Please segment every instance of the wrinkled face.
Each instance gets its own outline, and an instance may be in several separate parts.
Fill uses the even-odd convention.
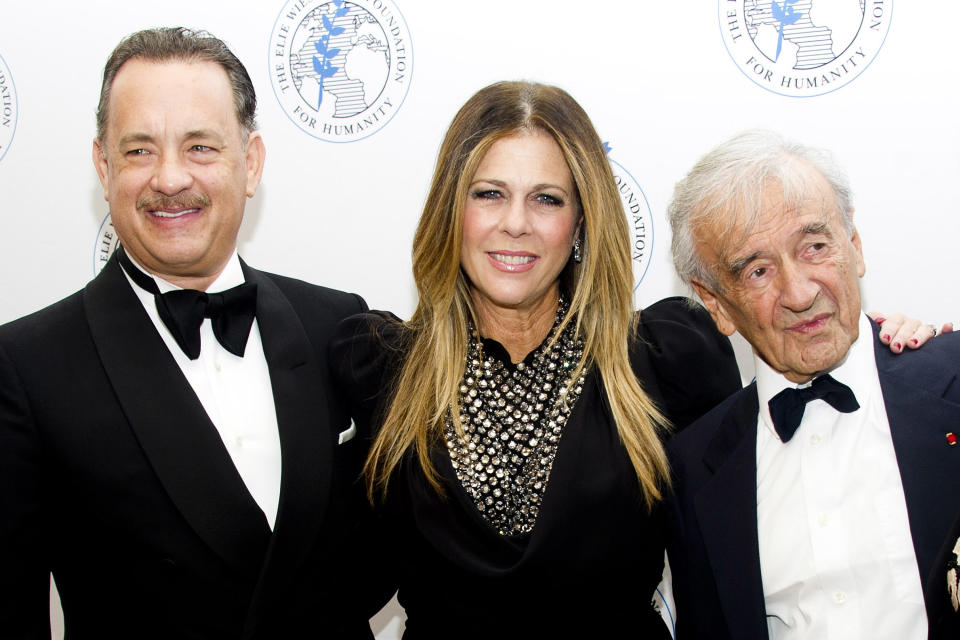
[[[803,382],[838,365],[858,335],[860,304],[858,280],[865,272],[859,237],[855,229],[851,237],[845,229],[829,184],[819,172],[804,166],[808,194],[797,209],[784,207],[781,186],[772,184],[764,190],[761,216],[755,228],[744,229],[739,221],[729,230],[705,224],[697,231],[698,251],[707,264],[716,264],[721,291],[713,291],[703,283],[693,283],[721,331],[727,335],[739,331],[766,363],[793,382]]]
[[[531,312],[536,309],[555,304],[559,290],[558,278],[570,256],[580,220],[579,206],[572,176],[559,146],[551,136],[541,131],[536,130],[508,136],[494,143],[483,158],[470,185],[464,210],[461,264],[471,284],[473,299],[480,313],[514,310]]]
[[[112,222],[126,251],[149,271],[178,284],[209,285],[221,271],[235,247],[246,199],[254,194],[261,175],[264,152],[262,141],[256,132],[245,135],[236,116],[228,76],[220,66],[213,62],[151,61],[132,59],[123,65],[115,77],[110,96],[104,141],[94,140],[93,159],[109,205]]]

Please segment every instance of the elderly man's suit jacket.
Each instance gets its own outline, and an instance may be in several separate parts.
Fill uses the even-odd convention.
[[[368,445],[363,433],[338,445],[342,433],[350,434],[351,421],[340,398],[328,392],[327,341],[340,318],[366,309],[362,298],[242,267],[246,280],[258,284],[257,316],[275,404],[282,456],[282,478],[279,508],[274,532],[233,465],[217,431],[129,285],[115,257],[85,289],[52,306],[0,328],[0,635],[4,638],[48,638],[48,572],[52,571],[63,602],[67,638],[277,638],[321,634],[325,637],[370,637],[366,619],[389,595],[390,587],[372,574],[378,563],[369,549],[370,517],[358,478]]]
[[[767,631],[758,547],[756,461],[758,399],[755,382],[734,395],[677,436],[668,445],[675,478],[675,492],[672,502],[669,547],[678,618],[678,638],[767,639]],[[934,571],[945,576],[945,569],[934,565],[960,503],[960,445],[950,445],[947,433],[960,434],[960,334],[946,334],[917,350],[895,356],[873,335],[878,372],[907,505],[909,523],[922,582]],[[943,614],[943,601],[927,597],[926,604],[932,630]]]

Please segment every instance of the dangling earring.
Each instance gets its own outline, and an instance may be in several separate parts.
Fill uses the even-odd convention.
[[[573,258],[576,263],[581,263],[583,257],[581,251],[581,239],[582,238],[578,237],[574,244],[573,249]]]

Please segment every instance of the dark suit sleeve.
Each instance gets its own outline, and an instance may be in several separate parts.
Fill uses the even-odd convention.
[[[371,436],[377,432],[382,413],[390,399],[394,378],[403,361],[405,349],[405,331],[399,318],[386,311],[372,311],[351,316],[340,322],[330,347],[330,360],[334,383],[349,403],[350,411],[359,430]]]
[[[49,638],[49,594],[50,566],[44,555],[44,538],[48,528],[45,518],[41,447],[25,391],[13,363],[0,344],[0,622],[0,637],[12,639]]]
[[[741,379],[730,340],[718,331],[709,315],[703,308],[686,298],[672,297],[660,301],[646,308],[641,312],[637,335],[642,353],[635,348],[633,353],[634,363],[640,357],[647,358],[653,374],[654,395],[658,393],[661,399],[661,409],[669,419],[675,431],[682,429],[741,388]]]

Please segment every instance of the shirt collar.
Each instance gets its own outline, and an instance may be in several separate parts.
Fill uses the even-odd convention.
[[[206,290],[207,293],[214,293],[223,291],[239,285],[245,282],[237,251],[234,249],[222,271]],[[182,288],[160,277],[150,273],[140,265],[128,251],[127,256],[135,267],[156,281],[160,293],[164,293]]]
[[[858,337],[853,343],[841,363],[829,371],[830,375],[847,386],[853,391],[861,406],[864,406],[874,390],[870,380],[876,377],[873,337],[874,329],[866,314],[861,314],[858,325],[859,331]],[[768,401],[785,388],[802,388],[808,386],[812,380],[802,384],[793,383],[774,370],[754,352],[760,421],[778,440],[769,411]]]

